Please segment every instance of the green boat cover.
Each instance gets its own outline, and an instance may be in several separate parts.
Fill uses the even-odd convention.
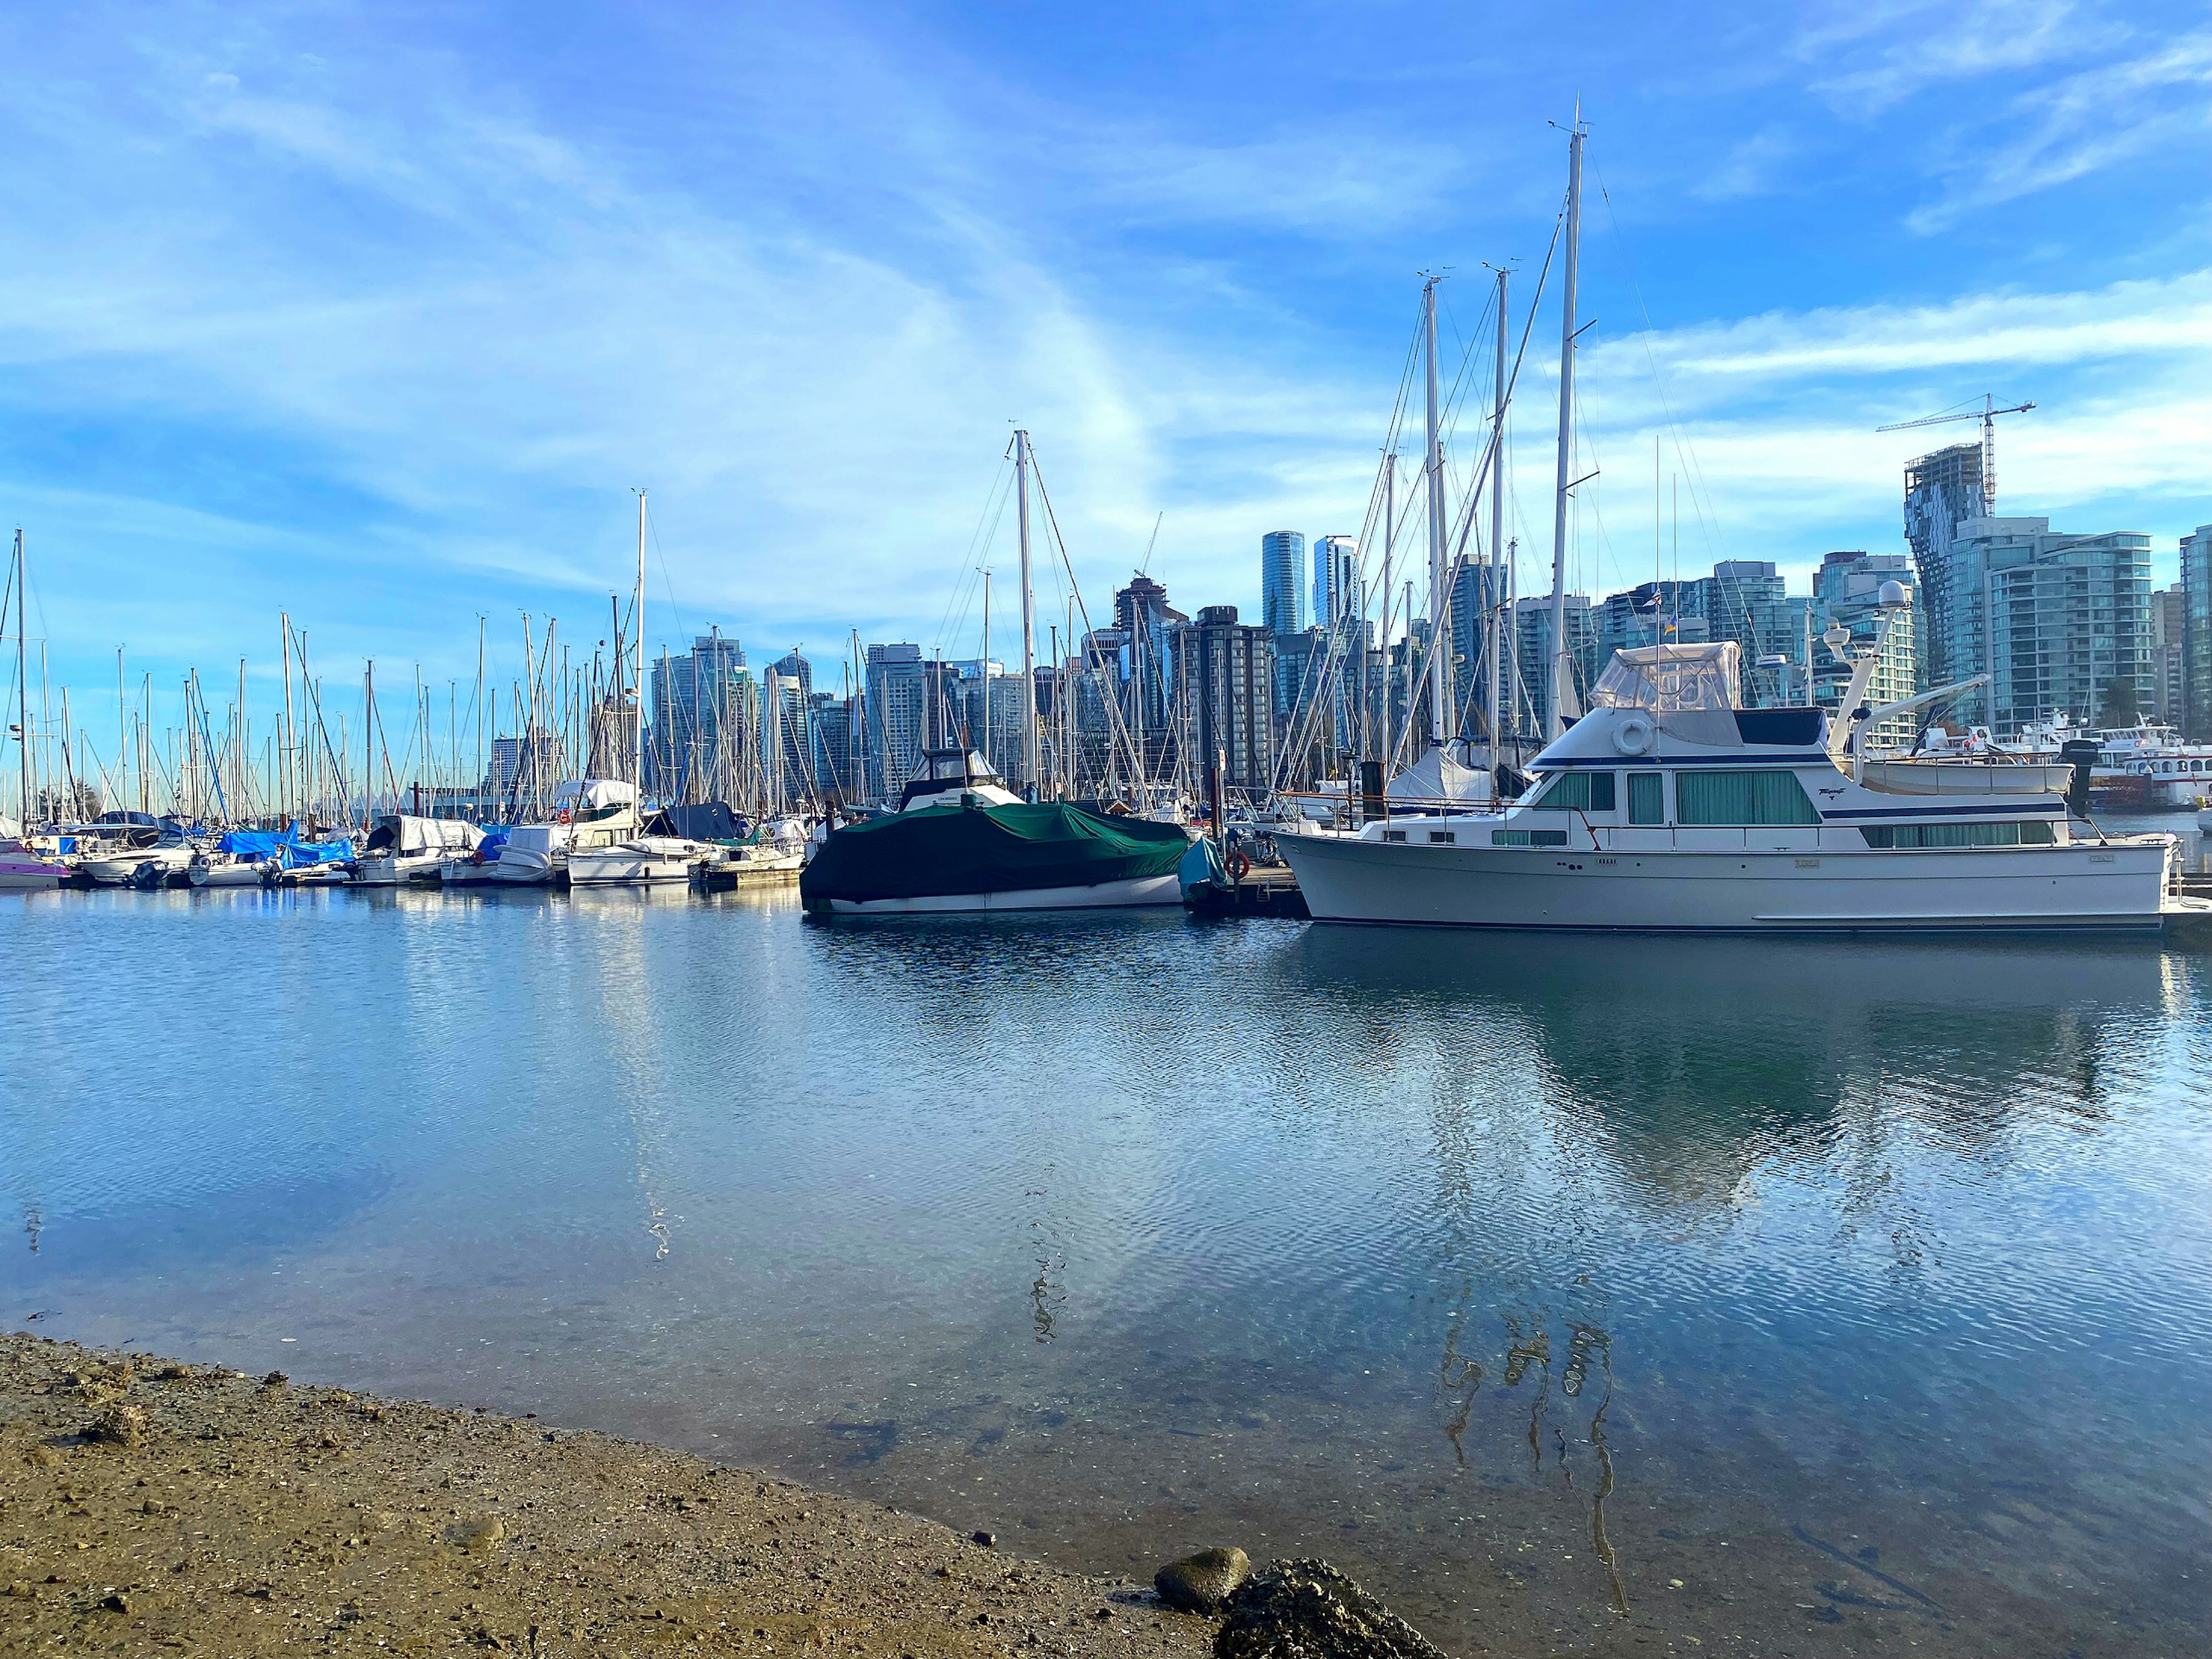
[[[1081,885],[1175,874],[1190,842],[1180,826],[1137,818],[1103,816],[1063,802],[1031,805],[942,806],[892,815],[839,829],[830,835],[800,875],[801,898],[811,908],[825,908],[832,899],[851,902],[1027,890]]]

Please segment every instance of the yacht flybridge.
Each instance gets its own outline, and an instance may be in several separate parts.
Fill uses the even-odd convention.
[[[1285,836],[1278,838],[1316,920],[1520,928],[1687,932],[2158,929],[2170,914],[2202,904],[2166,895],[2179,842],[2166,835],[2104,836],[2084,819],[2086,777],[2069,811],[2073,768],[2032,763],[1862,759],[1817,708],[1738,708],[1736,645],[1726,642],[1621,650],[1592,690],[1591,708],[1532,762],[1533,788],[1503,811],[1376,820],[1353,836]],[[1862,731],[1893,711],[1884,708],[1852,723]],[[1856,682],[1843,707],[1858,708],[1864,688]]]

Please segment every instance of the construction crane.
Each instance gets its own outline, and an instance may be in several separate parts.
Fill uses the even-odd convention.
[[[1994,516],[1996,500],[1995,432],[1994,421],[1996,416],[2029,411],[2037,406],[2033,401],[2002,409],[1995,406],[1993,394],[1984,394],[1984,410],[1942,414],[1876,428],[1877,433],[1886,433],[1965,420],[1979,420],[1982,431],[1982,462],[1981,478],[1984,515]]]

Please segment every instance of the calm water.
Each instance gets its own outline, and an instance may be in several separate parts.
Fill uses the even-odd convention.
[[[994,1531],[1018,1553],[1133,1576],[1204,1542],[1330,1554],[1449,1646],[1569,1652],[1830,1653],[2179,1655],[2206,1650],[2212,1459],[2212,960],[2137,943],[1894,944],[1506,939],[1134,916],[810,926],[789,897],[240,892],[0,899],[9,1017],[0,1048],[0,1195],[20,1220],[0,1264],[0,1316],[43,1331],[641,1434]]]

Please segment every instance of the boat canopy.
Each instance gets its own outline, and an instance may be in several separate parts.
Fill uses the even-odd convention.
[[[647,834],[703,842],[733,842],[744,840],[750,832],[745,821],[735,814],[726,802],[713,801],[669,807],[654,815],[646,826]]]
[[[232,830],[223,835],[216,843],[216,852],[236,858],[258,860],[276,856],[296,837],[296,830],[289,829],[282,832],[264,830]]]
[[[475,825],[459,820],[445,820],[400,814],[380,815],[365,844],[368,853],[415,855],[435,852],[465,853],[471,850],[482,841],[483,832]]]
[[[1590,693],[1589,702],[1593,708],[1634,708],[1656,712],[1730,710],[1737,706],[1740,692],[1740,647],[1734,641],[1628,647],[1617,650]]]
[[[1389,784],[1386,793],[1392,801],[1449,802],[1487,802],[1493,795],[1487,773],[1462,765],[1441,746],[1434,746]]]
[[[568,780],[560,784],[557,798],[559,805],[566,810],[595,811],[631,805],[638,799],[637,787],[630,781],[611,779]]]

